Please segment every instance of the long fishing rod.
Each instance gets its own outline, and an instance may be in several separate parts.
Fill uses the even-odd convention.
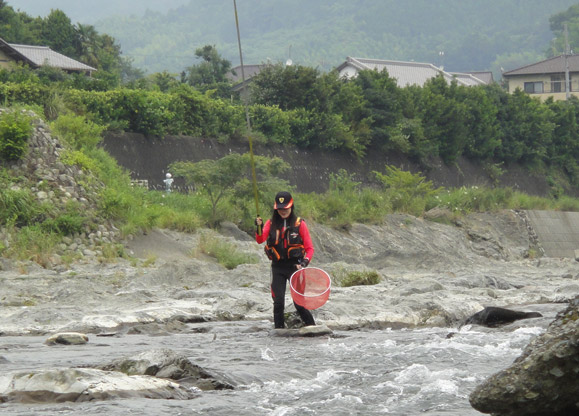
[[[248,133],[248,137],[250,153],[250,157],[252,176],[254,197],[256,209],[256,216],[259,217],[259,208],[257,184],[252,140],[251,133],[251,127],[248,106],[246,95],[241,89],[242,98],[245,106],[245,111]],[[242,85],[245,86],[245,76],[242,52],[240,34],[238,16],[236,4],[236,0],[233,0],[237,33],[238,44],[242,77]],[[258,234],[261,234],[261,225],[258,225]]]

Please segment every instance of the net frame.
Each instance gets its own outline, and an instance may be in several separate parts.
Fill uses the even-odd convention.
[[[293,301],[297,304],[309,310],[317,309],[325,304],[329,296],[331,289],[331,278],[329,274],[322,269],[314,267],[306,267],[298,270],[291,275],[290,279],[290,290]],[[306,294],[307,290],[300,289],[294,282],[299,275],[303,273],[305,278],[307,279],[307,271],[317,271],[317,272],[326,279],[327,283],[325,290],[314,294]]]

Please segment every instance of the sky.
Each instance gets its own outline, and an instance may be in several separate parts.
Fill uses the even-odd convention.
[[[189,3],[190,0],[83,0],[5,0],[7,4],[15,9],[24,12],[33,17],[48,15],[52,9],[61,9],[71,19],[72,23],[92,24],[101,19],[118,14],[120,15],[143,14],[147,9],[153,11],[164,12]]]

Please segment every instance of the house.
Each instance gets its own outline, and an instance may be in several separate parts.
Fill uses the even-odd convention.
[[[251,81],[251,78],[258,74],[267,64],[251,64],[249,65],[243,65],[243,75],[245,76],[245,80],[243,82],[242,75],[242,69],[241,64],[235,67],[225,76],[233,83],[232,91],[236,92],[240,92],[245,90]]]
[[[336,68],[341,78],[351,78],[357,76],[358,72],[362,70],[376,70],[380,72],[386,70],[391,78],[396,79],[399,87],[405,87],[411,85],[423,86],[427,80],[435,77],[440,74],[446,79],[449,84],[455,79],[459,85],[470,86],[487,84],[492,82],[492,73],[483,72],[461,73],[452,73],[446,72],[442,69],[428,63],[409,62],[386,60],[347,57],[346,61]]]
[[[44,46],[34,46],[28,45],[10,44],[0,38],[0,68],[11,69],[16,63],[23,63],[33,68],[38,68],[44,65],[59,68],[66,72],[73,72],[91,74],[96,69],[52,50],[48,47]]]
[[[569,76],[569,94],[574,95],[579,97],[579,55],[560,55],[545,60],[503,73],[503,78],[508,84],[508,90],[511,94],[518,88],[526,92],[543,100],[552,96],[555,100],[565,100],[567,93],[565,87],[566,71],[568,68]]]

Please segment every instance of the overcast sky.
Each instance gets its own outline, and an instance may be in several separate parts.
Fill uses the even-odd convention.
[[[50,9],[60,9],[70,18],[73,24],[79,23],[88,24],[92,24],[100,19],[114,15],[129,15],[133,14],[140,15],[147,9],[155,11],[164,12],[182,5],[188,4],[191,0],[6,0],[6,3],[15,9],[24,12],[33,17],[41,16],[43,17],[50,13]]]

